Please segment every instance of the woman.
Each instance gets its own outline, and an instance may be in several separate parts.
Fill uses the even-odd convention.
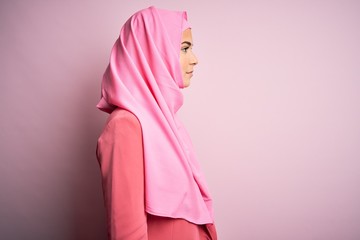
[[[199,168],[190,139],[176,114],[183,102],[182,88],[189,86],[197,60],[192,51],[192,41],[191,30],[187,20],[186,12],[170,11],[150,7],[134,14],[124,25],[111,53],[110,63],[103,76],[101,100],[96,107],[111,114],[98,141],[97,155],[101,168],[104,196],[108,219],[109,233],[110,239],[138,239],[161,240],[177,239],[181,240],[216,239],[216,232],[213,223],[212,202],[202,174]]]

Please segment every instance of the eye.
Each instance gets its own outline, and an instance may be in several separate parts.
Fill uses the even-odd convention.
[[[187,52],[190,47],[188,46],[186,47],[182,47],[181,50],[182,52],[187,53]]]

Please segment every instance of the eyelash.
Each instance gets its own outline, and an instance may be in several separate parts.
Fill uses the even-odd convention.
[[[183,53],[187,53],[187,52],[190,47],[185,47],[181,48],[181,51],[185,52]]]

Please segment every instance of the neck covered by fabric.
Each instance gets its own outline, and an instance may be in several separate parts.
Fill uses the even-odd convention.
[[[183,83],[179,61],[182,31],[190,27],[187,21],[186,12],[164,10],[151,7],[134,14],[124,25],[117,40],[114,45],[111,53],[110,62],[103,76],[101,98],[97,106],[101,110],[110,113],[117,107],[125,109],[133,113],[139,120],[142,128],[145,169],[145,203],[147,212],[155,215],[176,218],[182,218],[197,224],[213,223],[212,202],[203,175],[197,162],[190,138],[176,114],[183,103],[183,97],[181,90]]]

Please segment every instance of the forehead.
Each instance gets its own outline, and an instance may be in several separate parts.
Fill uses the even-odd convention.
[[[192,42],[192,34],[191,29],[187,29],[183,31],[182,36],[182,41],[187,41]]]

